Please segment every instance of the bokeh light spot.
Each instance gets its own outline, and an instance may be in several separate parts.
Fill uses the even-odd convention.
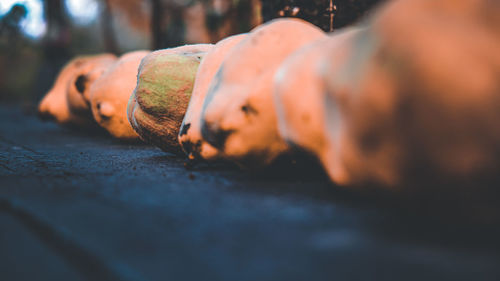
[[[45,34],[46,28],[46,24],[43,15],[43,5],[42,0],[26,0],[22,1],[14,0],[3,0],[0,4],[0,17],[4,15],[9,12],[13,5],[17,4],[21,4],[25,6],[28,12],[27,16],[20,24],[24,34],[31,38],[35,39],[39,38]]]
[[[98,14],[99,6],[97,0],[66,0],[65,2],[67,11],[70,15],[74,21],[76,23],[80,25],[85,25],[89,24],[95,20]]]

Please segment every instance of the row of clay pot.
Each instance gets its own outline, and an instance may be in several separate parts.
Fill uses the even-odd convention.
[[[117,138],[141,138],[167,151],[177,153],[183,150],[189,158],[210,161],[225,159],[246,167],[262,167],[296,147],[316,156],[334,183],[352,186],[370,183],[391,187],[423,182],[446,182],[461,183],[495,177],[500,165],[500,111],[500,7],[499,1],[479,0],[394,0],[380,7],[363,22],[355,26],[329,34],[304,21],[296,19],[279,19],[260,26],[248,33],[229,37],[213,45],[190,45],[152,52],[133,52],[118,58],[108,55],[76,58],[64,68],[54,86],[40,105],[40,112],[54,116],[60,122],[86,126],[93,120],[89,118],[91,111],[95,121]]]

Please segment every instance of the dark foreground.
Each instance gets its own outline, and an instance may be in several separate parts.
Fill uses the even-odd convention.
[[[386,206],[333,186],[321,174],[299,175],[297,171],[286,173],[249,174],[230,168],[201,168],[186,170],[183,160],[164,153],[150,146],[121,143],[104,135],[91,135],[38,121],[35,116],[23,113],[19,108],[0,106],[0,280],[331,280],[500,280],[500,248],[494,226],[456,222],[452,223]]]

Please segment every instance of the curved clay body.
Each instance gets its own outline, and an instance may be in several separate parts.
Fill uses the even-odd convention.
[[[138,68],[141,61],[150,51],[134,51],[123,55],[96,80],[90,87],[90,95],[91,107],[93,115],[98,124],[105,129],[114,137],[122,139],[136,139],[139,137],[128,122],[126,109],[129,98],[133,91],[136,85]]]
[[[209,86],[227,53],[248,35],[246,34],[241,34],[229,37],[215,44],[214,48],[207,53],[200,64],[197,72],[194,86],[190,101],[183,120],[178,139],[184,151],[190,159],[199,158],[206,160],[213,160],[219,158],[219,151],[203,139],[201,135],[201,126],[200,121],[203,103],[207,94]]]
[[[73,59],[65,65],[58,75],[53,86],[40,102],[38,109],[40,115],[44,118],[46,117],[55,119],[59,124],[67,124],[81,126],[88,126],[94,124],[92,118],[87,115],[82,116],[71,111],[69,107],[68,95],[69,85],[72,80],[84,69],[91,69],[102,60],[102,55],[97,55],[95,56],[79,56]]]
[[[244,166],[251,167],[270,163],[277,156],[286,151],[288,147],[278,134],[276,124],[276,117],[272,94],[272,81],[276,70],[286,57],[307,43],[327,36],[320,29],[307,22],[296,19],[278,19],[256,28],[235,48],[230,51],[212,82],[204,104],[202,116],[202,137],[215,147],[223,152],[223,156]]]
[[[339,60],[347,56],[350,48],[345,48],[345,42],[350,40],[361,29],[351,28],[333,33],[327,38],[315,41],[303,47],[287,58],[277,71],[274,80],[274,98],[277,116],[279,134],[287,143],[319,157],[323,155],[326,147],[324,102],[325,94],[325,84],[322,75],[322,66],[327,54],[335,49],[335,53]]]
[[[214,46],[210,44],[197,44],[156,51],[146,56],[140,65],[136,87],[130,99],[127,111],[129,122],[142,139],[159,147],[164,151],[176,153],[180,153],[181,151],[177,138],[182,121],[187,108],[200,62],[205,53]]]
[[[497,169],[500,165],[500,128],[497,123],[500,118],[500,81],[498,77],[500,70],[500,17],[500,5],[496,1],[476,0],[459,1],[400,0],[390,2],[374,15],[367,30],[359,33],[352,39],[350,55],[340,63],[335,58],[335,50],[331,50],[332,58],[328,60],[325,78],[328,92],[325,100],[327,115],[325,122],[329,148],[323,157],[329,161],[325,166],[334,182],[345,185],[373,183],[385,186],[400,186],[418,182],[448,182],[460,184],[474,183],[478,179],[496,178]]]
[[[71,112],[76,115],[93,120],[93,118],[90,106],[90,87],[118,58],[112,54],[102,54],[100,55],[93,56],[91,62],[83,65],[74,74],[70,80],[68,85],[67,96],[68,105]]]

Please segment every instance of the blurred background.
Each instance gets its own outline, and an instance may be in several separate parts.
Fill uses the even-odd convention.
[[[0,0],[0,102],[36,104],[51,86],[59,70],[68,60],[77,55],[107,52],[118,54],[137,49],[158,49],[192,43],[214,43],[229,35],[246,32],[263,22],[279,17],[299,17],[307,20],[328,31],[343,27],[356,21],[366,13],[378,0],[230,0]]]

